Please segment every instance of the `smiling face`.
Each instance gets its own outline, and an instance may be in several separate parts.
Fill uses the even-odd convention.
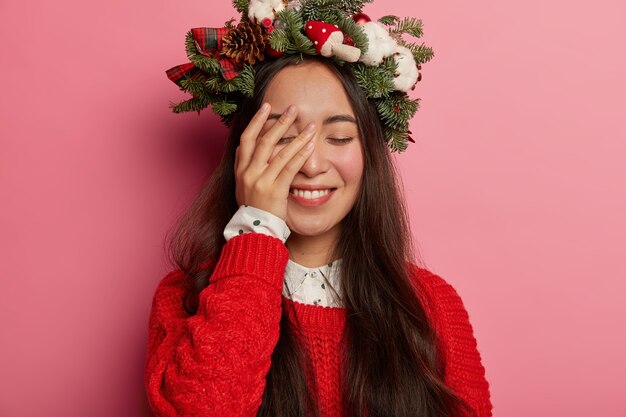
[[[281,140],[274,151],[272,158],[288,142],[302,131],[308,123],[314,122],[318,128],[313,141],[315,146],[314,151],[296,175],[291,185],[287,209],[286,222],[294,237],[326,237],[334,241],[338,238],[342,221],[354,205],[360,190],[363,171],[363,149],[355,116],[342,83],[332,71],[322,64],[316,62],[289,66],[283,69],[272,79],[265,92],[264,101],[271,103],[272,115],[265,125],[261,134],[268,130],[282,113],[293,103],[298,109],[298,117]]]

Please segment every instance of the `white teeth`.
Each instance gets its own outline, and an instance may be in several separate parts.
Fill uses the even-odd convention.
[[[299,197],[306,199],[316,199],[326,195],[330,193],[330,189],[322,190],[316,190],[312,191],[306,190],[292,189],[291,193]]]

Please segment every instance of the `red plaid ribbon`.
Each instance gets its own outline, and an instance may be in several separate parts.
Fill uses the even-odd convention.
[[[230,80],[237,76],[242,69],[230,59],[221,55],[223,37],[228,33],[230,29],[224,27],[222,28],[195,28],[191,29],[192,34],[202,54],[217,59],[220,64],[220,70],[224,79]],[[179,86],[182,79],[195,78],[204,71],[195,66],[192,61],[172,68],[166,71],[167,77]]]

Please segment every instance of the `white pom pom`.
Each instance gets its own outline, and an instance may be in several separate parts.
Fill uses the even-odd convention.
[[[364,32],[368,38],[369,47],[367,53],[361,55],[360,61],[367,65],[376,66],[380,64],[385,57],[391,56],[394,52],[397,45],[396,41],[390,36],[385,26],[377,22],[372,21],[361,24]]]
[[[264,19],[269,19],[273,22],[275,18],[275,12],[281,12],[285,7],[282,0],[250,0],[248,11],[248,17],[251,22],[260,24]]]
[[[394,52],[393,57],[397,64],[397,74],[394,80],[394,86],[395,90],[406,92],[410,91],[417,81],[419,73],[417,66],[412,53],[408,48],[401,46],[397,46]]]
[[[271,0],[271,5],[274,11],[278,13],[285,9],[285,5],[283,1],[284,0]]]

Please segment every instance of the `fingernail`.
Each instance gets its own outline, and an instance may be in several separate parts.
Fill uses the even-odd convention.
[[[296,111],[296,107],[294,105],[290,105],[287,110],[287,114],[290,116],[291,116],[295,115]]]
[[[305,129],[305,133],[308,134],[312,133],[315,129],[315,124],[311,123]]]
[[[306,148],[307,151],[309,151],[313,149],[314,145],[315,144],[311,141],[312,142],[308,142],[305,148]]]
[[[260,109],[261,112],[263,113],[268,111],[269,109],[269,104],[267,103],[263,103]]]

